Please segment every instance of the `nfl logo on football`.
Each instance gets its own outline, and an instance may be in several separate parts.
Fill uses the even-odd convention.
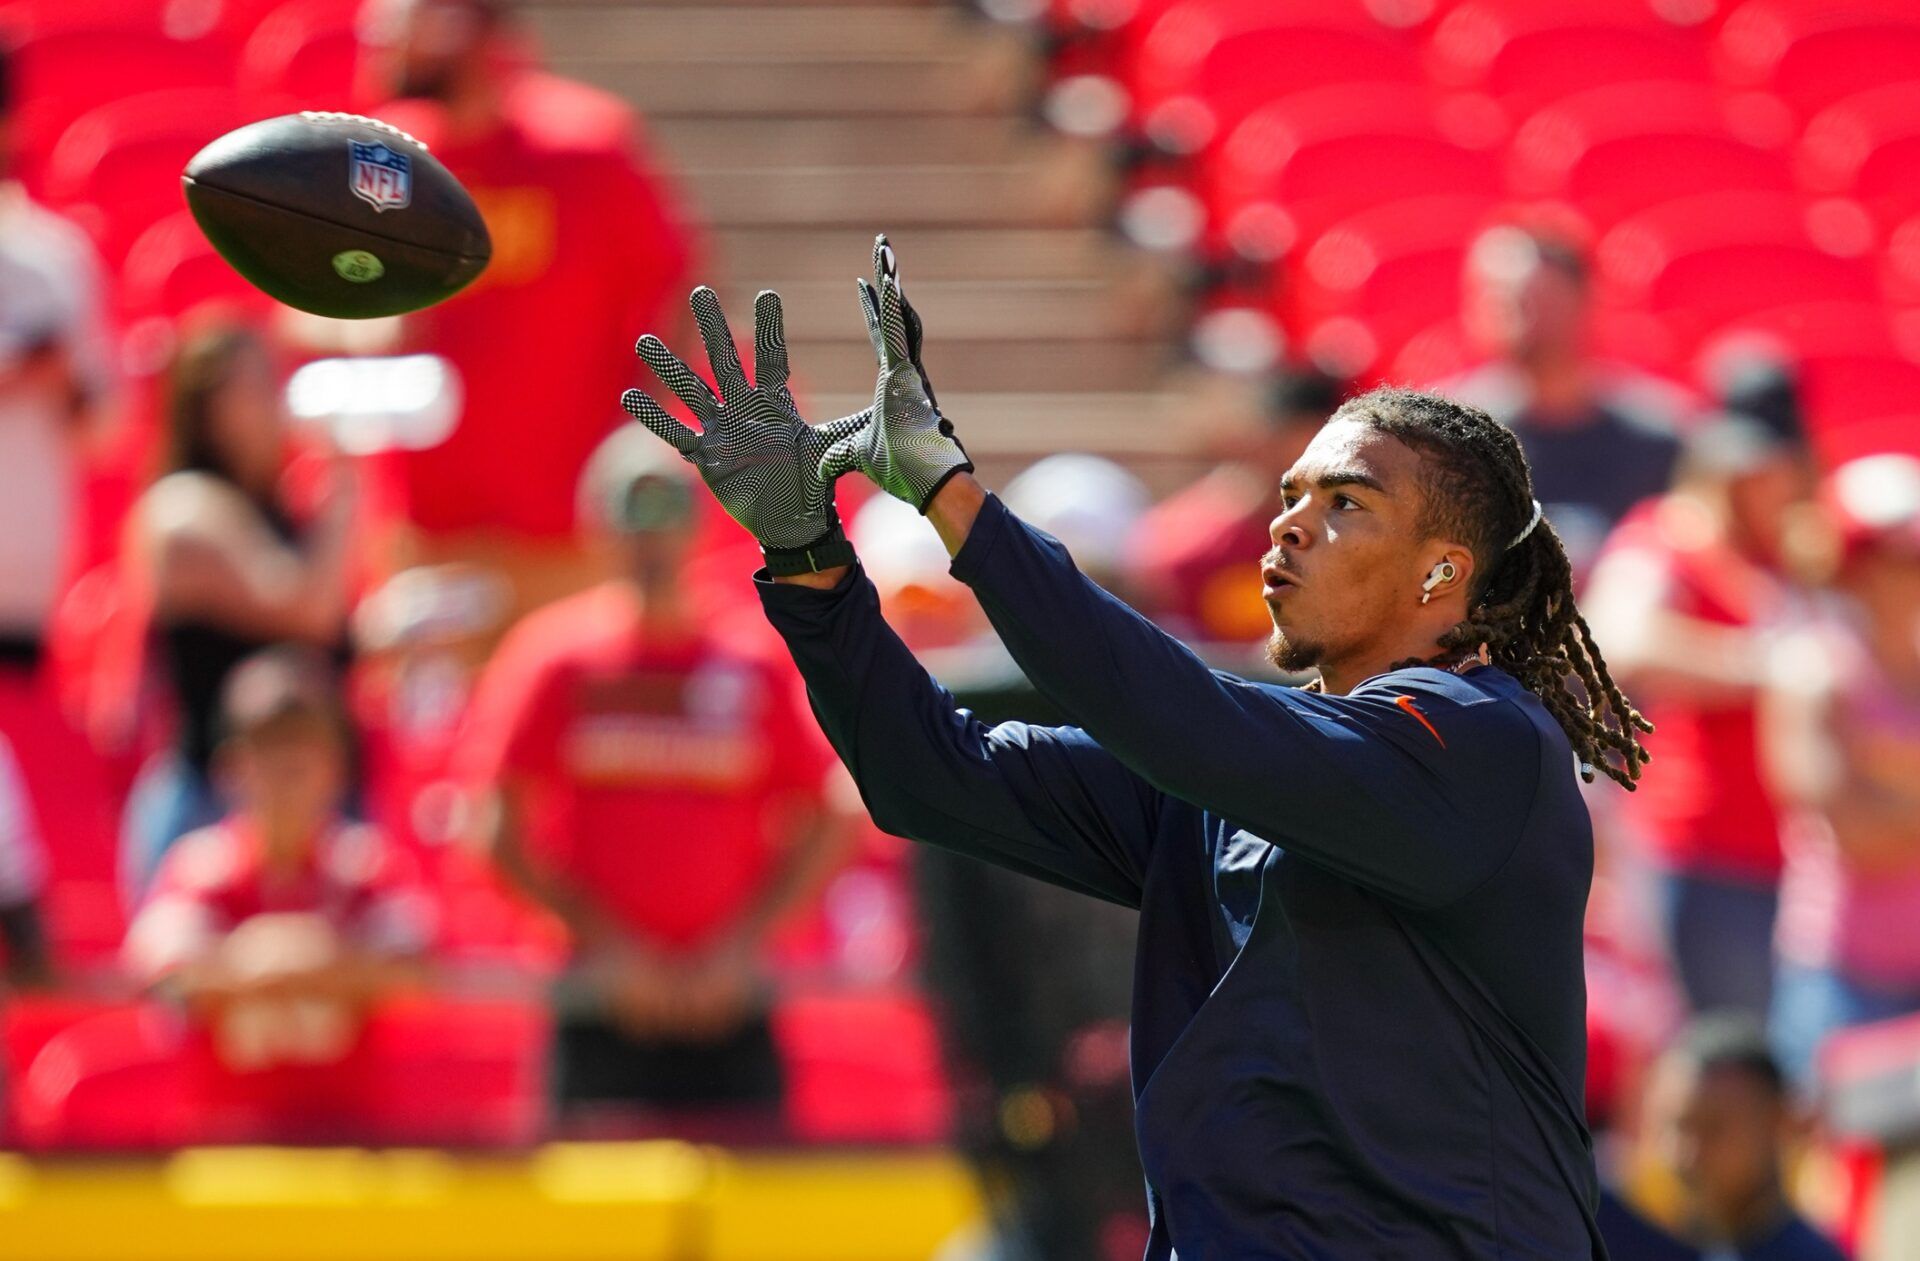
[[[380,143],[370,144],[350,141],[351,159],[350,186],[354,195],[369,204],[377,212],[408,207],[411,197],[411,158]]]

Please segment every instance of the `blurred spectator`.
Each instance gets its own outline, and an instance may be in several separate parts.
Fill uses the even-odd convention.
[[[44,848],[35,821],[33,808],[8,740],[0,733],[0,947],[4,948],[5,979],[13,985],[30,986],[48,984],[52,975],[51,958],[39,906],[46,879]]]
[[[0,668],[30,669],[38,663],[78,524],[78,465],[82,448],[104,411],[111,381],[110,351],[103,323],[100,264],[83,230],[33,201],[11,173],[14,102],[10,89],[8,50],[0,39],[0,468],[6,469],[6,491],[0,495]]]
[[[1842,547],[1833,587],[1837,598],[1779,645],[1763,712],[1768,767],[1786,808],[1786,869],[1777,939],[1779,969],[1771,1023],[1775,1048],[1791,1075],[1810,1081],[1816,1052],[1824,1035],[1843,1027],[1920,1010],[1920,461],[1901,454],[1853,460],[1830,476],[1822,499],[1838,526]]]
[[[472,193],[490,228],[494,253],[488,269],[465,294],[405,320],[405,343],[448,358],[461,380],[464,406],[452,435],[434,448],[397,454],[398,494],[417,546],[411,562],[473,561],[501,568],[512,581],[520,610],[585,587],[595,575],[573,536],[573,494],[586,457],[621,418],[616,400],[636,369],[630,346],[642,331],[670,331],[694,250],[689,231],[627,105],[596,89],[538,72],[525,64],[524,39],[500,4],[487,0],[373,0],[369,7],[370,56],[383,89],[400,98],[380,113],[424,141]]]
[[[1231,643],[1264,641],[1273,626],[1258,585],[1246,577],[1270,546],[1269,524],[1279,510],[1279,482],[1346,394],[1343,383],[1308,368],[1285,372],[1268,388],[1259,424],[1252,432],[1236,435],[1217,451],[1219,463],[1195,482],[1162,501],[1143,516],[1126,546],[1133,558],[1134,581],[1142,588],[1144,603],[1171,631],[1198,641]]]
[[[1669,1235],[1637,1212],[1611,1189],[1603,1186],[1595,1221],[1607,1248],[1608,1261],[1701,1261],[1701,1253]]]
[[[225,818],[182,839],[163,859],[150,897],[129,928],[124,955],[131,970],[150,985],[182,1001],[210,1031],[219,1060],[232,1071],[258,1071],[276,1066],[337,1063],[350,1055],[371,1004],[416,982],[433,927],[432,905],[405,855],[373,828],[347,821],[339,813],[349,773],[345,720],[327,662],[312,650],[281,646],[261,652],[234,668],[224,690],[220,758],[235,806]]]
[[[1657,870],[1658,916],[1675,976],[1692,1010],[1737,1009],[1759,1017],[1766,1011],[1771,970],[1770,946],[1781,857],[1775,814],[1758,762],[1756,700],[1768,674],[1767,633],[1778,622],[1787,590],[1778,575],[1785,507],[1805,496],[1804,454],[1755,420],[1725,415],[1692,434],[1672,492],[1631,512],[1606,545],[1583,603],[1613,670],[1656,728],[1648,744],[1659,766],[1620,807],[1649,845]]]
[[[985,618],[967,587],[949,575],[950,558],[937,535],[925,528],[915,507],[889,495],[874,495],[853,514],[846,529],[867,575],[875,584],[889,625],[916,651],[950,649],[973,643],[989,633]]]
[[[1516,431],[1531,467],[1535,487],[1578,572],[1584,572],[1609,530],[1638,502],[1666,490],[1679,451],[1675,428],[1686,406],[1678,390],[1625,367],[1599,362],[1590,346],[1591,302],[1588,262],[1576,247],[1550,235],[1506,224],[1483,233],[1468,255],[1464,320],[1470,337],[1497,357],[1491,362],[1441,387],[1446,393],[1483,408]]]
[[[1060,453],[1039,460],[1006,484],[1003,498],[1025,520],[1054,536],[1068,548],[1081,570],[1111,592],[1128,599],[1132,582],[1128,569],[1128,543],[1152,499],[1144,483],[1120,465],[1102,457],[1078,453]]]
[[[1131,964],[1138,916],[1130,911],[930,846],[909,849],[925,951],[924,967],[950,1066],[964,1093],[957,1142],[987,1189],[988,1238],[943,1252],[944,1259],[1089,1261],[1138,1256],[1150,1229],[1137,1200],[1141,1171],[1132,1137],[1132,1092],[1126,1064]],[[1127,548],[1150,501],[1145,487],[1122,467],[1100,457],[1070,452],[1040,460],[1009,482],[1004,493],[1010,509],[1062,541],[1088,575],[1119,595],[1127,593]],[[1064,722],[1020,672],[985,625],[967,649],[928,655],[929,664],[962,705],[988,721]],[[887,497],[886,520],[922,539],[930,534],[909,506]],[[936,539],[919,563],[943,581],[949,559]],[[958,587],[964,610],[975,609],[969,590]],[[1035,969],[1035,958],[1054,960],[1055,967]]]
[[[217,738],[220,697],[230,670],[262,646],[290,640],[331,648],[343,640],[348,604],[348,545],[356,499],[354,478],[343,460],[333,465],[330,492],[311,526],[297,524],[280,487],[285,458],[276,366],[261,338],[243,327],[211,327],[187,338],[171,367],[166,408],[165,471],[136,504],[130,530],[137,571],[151,589],[155,646],[179,710],[178,739],[144,768],[129,798],[122,839],[122,877],[135,901],[168,845],[183,834],[218,819],[221,808],[210,773]]]
[[[1785,1078],[1769,1052],[1759,1025],[1739,1016],[1704,1016],[1686,1031],[1659,1064],[1649,1091],[1645,1121],[1648,1133],[1685,1190],[1688,1233],[1699,1245],[1706,1261],[1841,1261],[1843,1254],[1793,1211],[1783,1183],[1782,1161],[1804,1128]]]
[[[1758,340],[1736,336],[1709,348],[1704,355],[1703,379],[1720,410],[1751,417],[1788,442],[1805,442],[1806,424],[1802,386],[1788,350],[1770,340]]]
[[[611,434],[590,460],[580,487],[580,519],[620,576],[527,616],[509,635],[482,677],[473,710],[473,752],[497,791],[489,841],[501,873],[561,919],[573,940],[574,966],[561,990],[554,1072],[558,1107],[576,1122],[627,1105],[750,1114],[779,1103],[783,1079],[768,1021],[763,955],[773,927],[814,892],[840,859],[848,832],[823,804],[831,755],[800,703],[797,681],[758,639],[736,638],[723,615],[684,581],[683,566],[697,530],[692,468],[636,425]]]

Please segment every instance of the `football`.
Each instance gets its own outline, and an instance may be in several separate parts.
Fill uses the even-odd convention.
[[[184,193],[192,214],[212,245],[248,282],[286,305],[323,316],[354,319],[396,315],[430,306],[461,290],[483,271],[492,252],[488,231],[469,193],[420,143],[391,125],[351,114],[306,112],[254,122],[213,140],[190,161],[183,175]]]

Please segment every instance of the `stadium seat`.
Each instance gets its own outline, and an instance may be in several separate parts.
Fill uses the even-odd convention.
[[[1788,194],[1796,187],[1779,144],[1786,139],[1786,122],[1724,100],[1705,84],[1661,81],[1617,84],[1580,92],[1535,115],[1518,131],[1510,149],[1508,176],[1512,190],[1520,196],[1553,198],[1571,204],[1602,229],[1634,213],[1664,201],[1695,194],[1739,190]]]
[[[1492,150],[1471,147],[1445,127],[1424,89],[1399,85],[1348,84],[1293,94],[1268,104],[1246,119],[1227,141],[1211,171],[1207,193],[1209,218],[1234,249],[1247,258],[1273,258],[1311,241],[1323,229],[1347,215],[1382,202],[1443,193],[1495,196],[1501,187],[1498,162]]]
[[[1573,92],[1613,83],[1663,79],[1706,81],[1710,71],[1706,45],[1695,32],[1668,21],[1642,0],[1591,0],[1542,4],[1535,0],[1467,0],[1439,20],[1428,47],[1429,73],[1438,84],[1490,94],[1517,120]]]
[[[1639,309],[1666,319],[1682,352],[1698,345],[1703,336],[1745,314],[1793,303],[1823,301],[1871,303],[1879,296],[1872,267],[1860,256],[1871,243],[1867,229],[1836,231],[1814,207],[1795,197],[1755,192],[1726,192],[1693,196],[1660,205],[1625,220],[1602,239],[1596,253],[1602,298],[1618,309]]]
[[[871,992],[798,994],[779,1003],[772,1021],[788,1076],[787,1122],[796,1139],[816,1141],[939,1142],[950,1134],[952,1101],[943,1070],[937,1031],[923,999],[909,991],[884,990]]]
[[[212,248],[187,210],[179,210],[148,226],[129,248],[121,271],[120,306],[129,323],[148,318],[176,321],[204,305],[222,305],[265,314],[274,304],[244,280]]]
[[[177,1147],[194,1139],[197,1127],[182,1059],[185,1033],[175,1012],[157,1005],[142,1003],[108,1008],[80,1018],[45,1041],[19,1078],[14,1113],[20,1143],[29,1148],[120,1150]]]
[[[520,1145],[538,1137],[545,1105],[545,1061],[550,1041],[551,1017],[543,998],[478,1000],[424,997],[387,1004],[369,1023],[365,1046],[366,1057],[377,1069],[367,1076],[373,1088],[362,1118],[374,1137],[383,1141],[473,1145]]]
[[[51,200],[75,209],[76,217],[89,221],[108,264],[118,265],[142,231],[184,206],[179,176],[193,155],[215,138],[245,123],[283,111],[279,103],[255,98],[223,88],[191,88],[131,95],[96,107],[70,125],[51,152],[45,168],[44,189]]]
[[[1497,209],[1494,199],[1464,195],[1440,195],[1383,204],[1353,214],[1323,233],[1301,256],[1287,323],[1303,337],[1306,351],[1317,362],[1348,375],[1366,375],[1391,362],[1406,342],[1423,330],[1457,313],[1461,305],[1461,279],[1466,250]]]
[[[521,1145],[537,1137],[543,1108],[543,1066],[550,1021],[543,1003],[533,999],[469,1000],[423,997],[388,1003],[371,1017],[359,1046],[342,1065],[280,1068],[253,1073],[232,1073],[215,1058],[204,1032],[192,1028],[174,1010],[145,1002],[83,1013],[43,1040],[20,1079],[13,1117],[21,1144],[34,1148],[141,1149],[210,1142],[298,1141],[315,1136],[368,1142],[473,1145]]]
[[[351,9],[343,12],[338,0],[288,0],[263,18],[242,47],[237,81],[244,90],[289,98],[297,109],[348,109],[368,105],[355,91],[360,52]]]
[[[1849,196],[1864,206],[1886,228],[1920,211],[1920,80],[1878,86],[1847,97],[1824,110],[1808,124],[1797,153],[1797,172],[1810,192]]]
[[[230,82],[233,63],[232,47],[219,38],[174,39],[131,16],[118,24],[66,25],[53,29],[29,29],[17,38],[17,92],[21,103],[15,122],[17,138],[31,183],[36,186],[53,148],[72,123],[92,109],[127,96],[167,89],[220,86]]]
[[[1920,9],[1907,0],[1855,0],[1832,4],[1809,3],[1805,0],[1751,0],[1727,17],[1713,51],[1720,76],[1732,86],[1765,89],[1781,98],[1804,120],[1844,97],[1874,86],[1911,81],[1920,62]]]
[[[1197,152],[1224,138],[1240,120],[1272,98],[1280,84],[1293,92],[1335,83],[1419,83],[1421,70],[1411,45],[1386,33],[1350,24],[1314,25],[1310,13],[1284,23],[1270,10],[1246,25],[1233,26],[1205,0],[1190,0],[1162,15],[1145,41],[1131,80],[1137,124],[1158,147],[1176,154]]]
[[[288,0],[218,0],[218,9],[215,19],[215,28],[240,45],[273,13],[287,4]],[[326,4],[318,7],[331,7],[340,22],[351,25],[361,5],[359,0],[326,0]]]

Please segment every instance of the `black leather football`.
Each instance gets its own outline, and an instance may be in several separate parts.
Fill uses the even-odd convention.
[[[480,274],[490,258],[491,244],[485,224],[467,191],[419,142],[388,124],[350,114],[305,112],[255,122],[212,141],[191,160],[183,175],[184,194],[194,217],[212,245],[250,283],[286,305],[334,318],[372,318],[422,309],[454,294]]]

